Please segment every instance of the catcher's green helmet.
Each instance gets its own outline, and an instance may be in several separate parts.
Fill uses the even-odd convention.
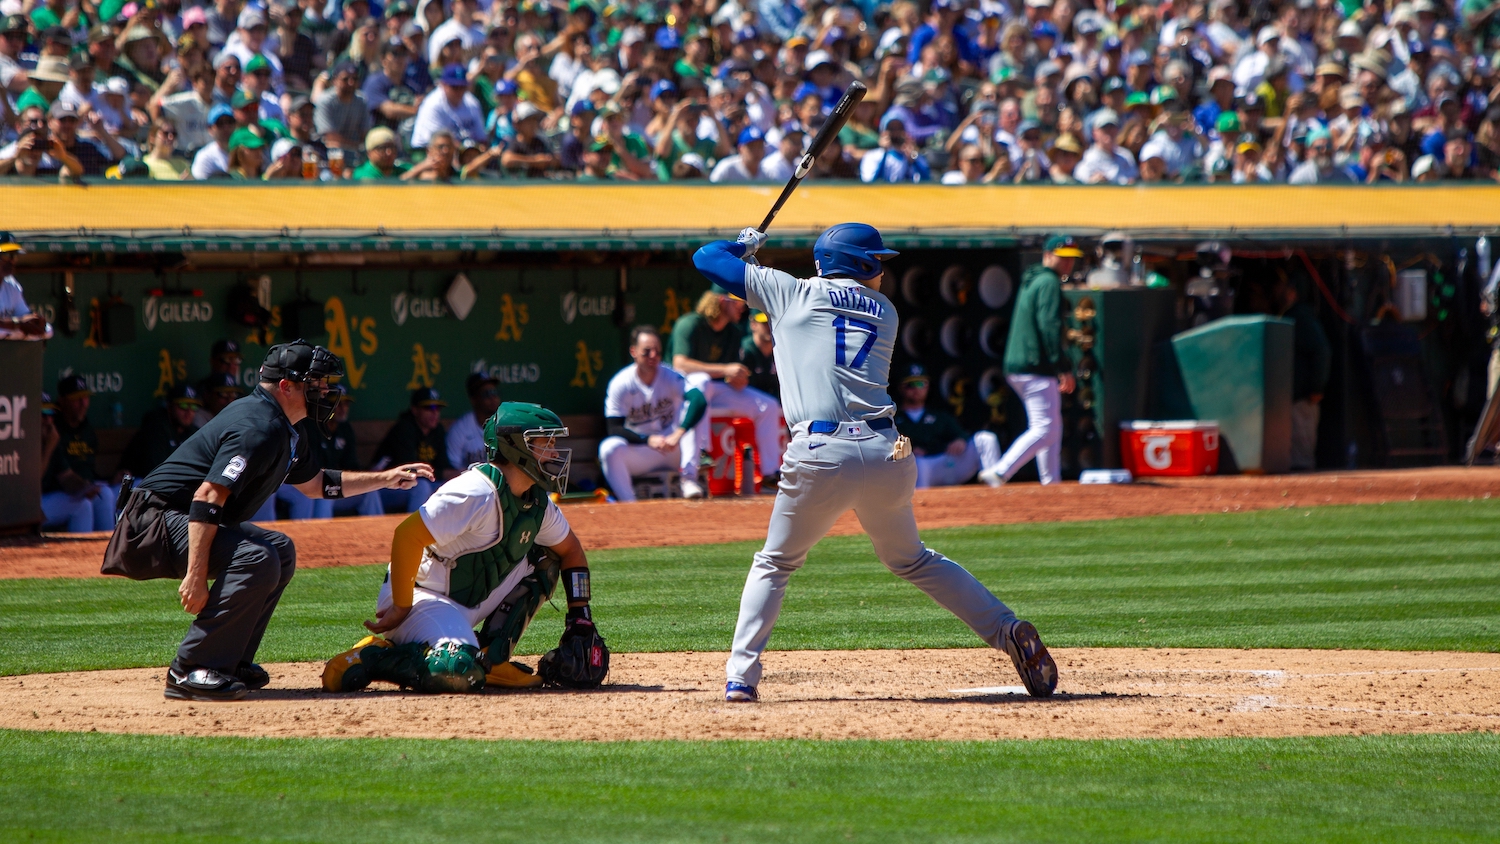
[[[504,402],[485,424],[483,433],[487,460],[494,462],[501,458],[521,469],[548,492],[561,493],[565,491],[571,458],[571,449],[555,447],[555,438],[568,436],[569,432],[555,413],[535,403]]]

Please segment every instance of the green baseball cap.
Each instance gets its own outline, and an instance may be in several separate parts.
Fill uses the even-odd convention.
[[[1216,121],[1215,128],[1222,135],[1240,133],[1242,126],[1239,117],[1235,112],[1231,111],[1221,112]]]
[[[1082,258],[1083,254],[1082,250],[1077,246],[1073,237],[1065,234],[1057,234],[1046,239],[1043,246],[1043,251],[1060,257]]]
[[[1133,92],[1127,95],[1124,105],[1128,108],[1144,105],[1150,105],[1148,93],[1143,92]]]
[[[244,73],[249,74],[271,69],[268,60],[261,54],[257,53],[244,65]]]
[[[612,143],[609,137],[604,135],[600,135],[595,137],[589,146],[589,150],[596,152],[607,150],[612,148]]]
[[[231,100],[231,107],[237,109],[260,103],[259,97],[250,94],[242,89],[237,89]]]
[[[262,149],[267,145],[264,138],[252,129],[247,127],[237,128],[231,136],[228,147],[231,151],[237,148]]]

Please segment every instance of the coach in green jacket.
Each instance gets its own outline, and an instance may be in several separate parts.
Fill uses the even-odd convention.
[[[1012,318],[1003,364],[1007,382],[1023,401],[1027,413],[1028,429],[1012,443],[997,465],[981,473],[979,478],[994,487],[1007,482],[1023,464],[1035,457],[1042,485],[1058,483],[1062,424],[1059,395],[1073,391],[1075,382],[1064,355],[1062,341],[1063,316],[1061,290],[1062,278],[1072,272],[1075,261],[1084,255],[1070,235],[1054,235],[1044,242],[1042,264],[1029,267],[1023,275]]]

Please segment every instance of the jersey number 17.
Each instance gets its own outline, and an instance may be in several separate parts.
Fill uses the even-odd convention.
[[[839,316],[832,321],[836,332],[836,365],[859,369],[867,358],[878,336],[878,326],[863,320]],[[847,359],[847,343],[846,336],[850,330],[866,332],[865,339],[851,361]]]

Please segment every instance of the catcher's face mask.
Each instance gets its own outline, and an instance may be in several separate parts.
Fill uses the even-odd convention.
[[[568,436],[568,428],[532,428],[524,432],[523,436],[527,449],[534,458],[537,471],[542,477],[532,477],[551,492],[561,493],[566,490],[571,460],[571,449],[557,446],[557,438]]]

